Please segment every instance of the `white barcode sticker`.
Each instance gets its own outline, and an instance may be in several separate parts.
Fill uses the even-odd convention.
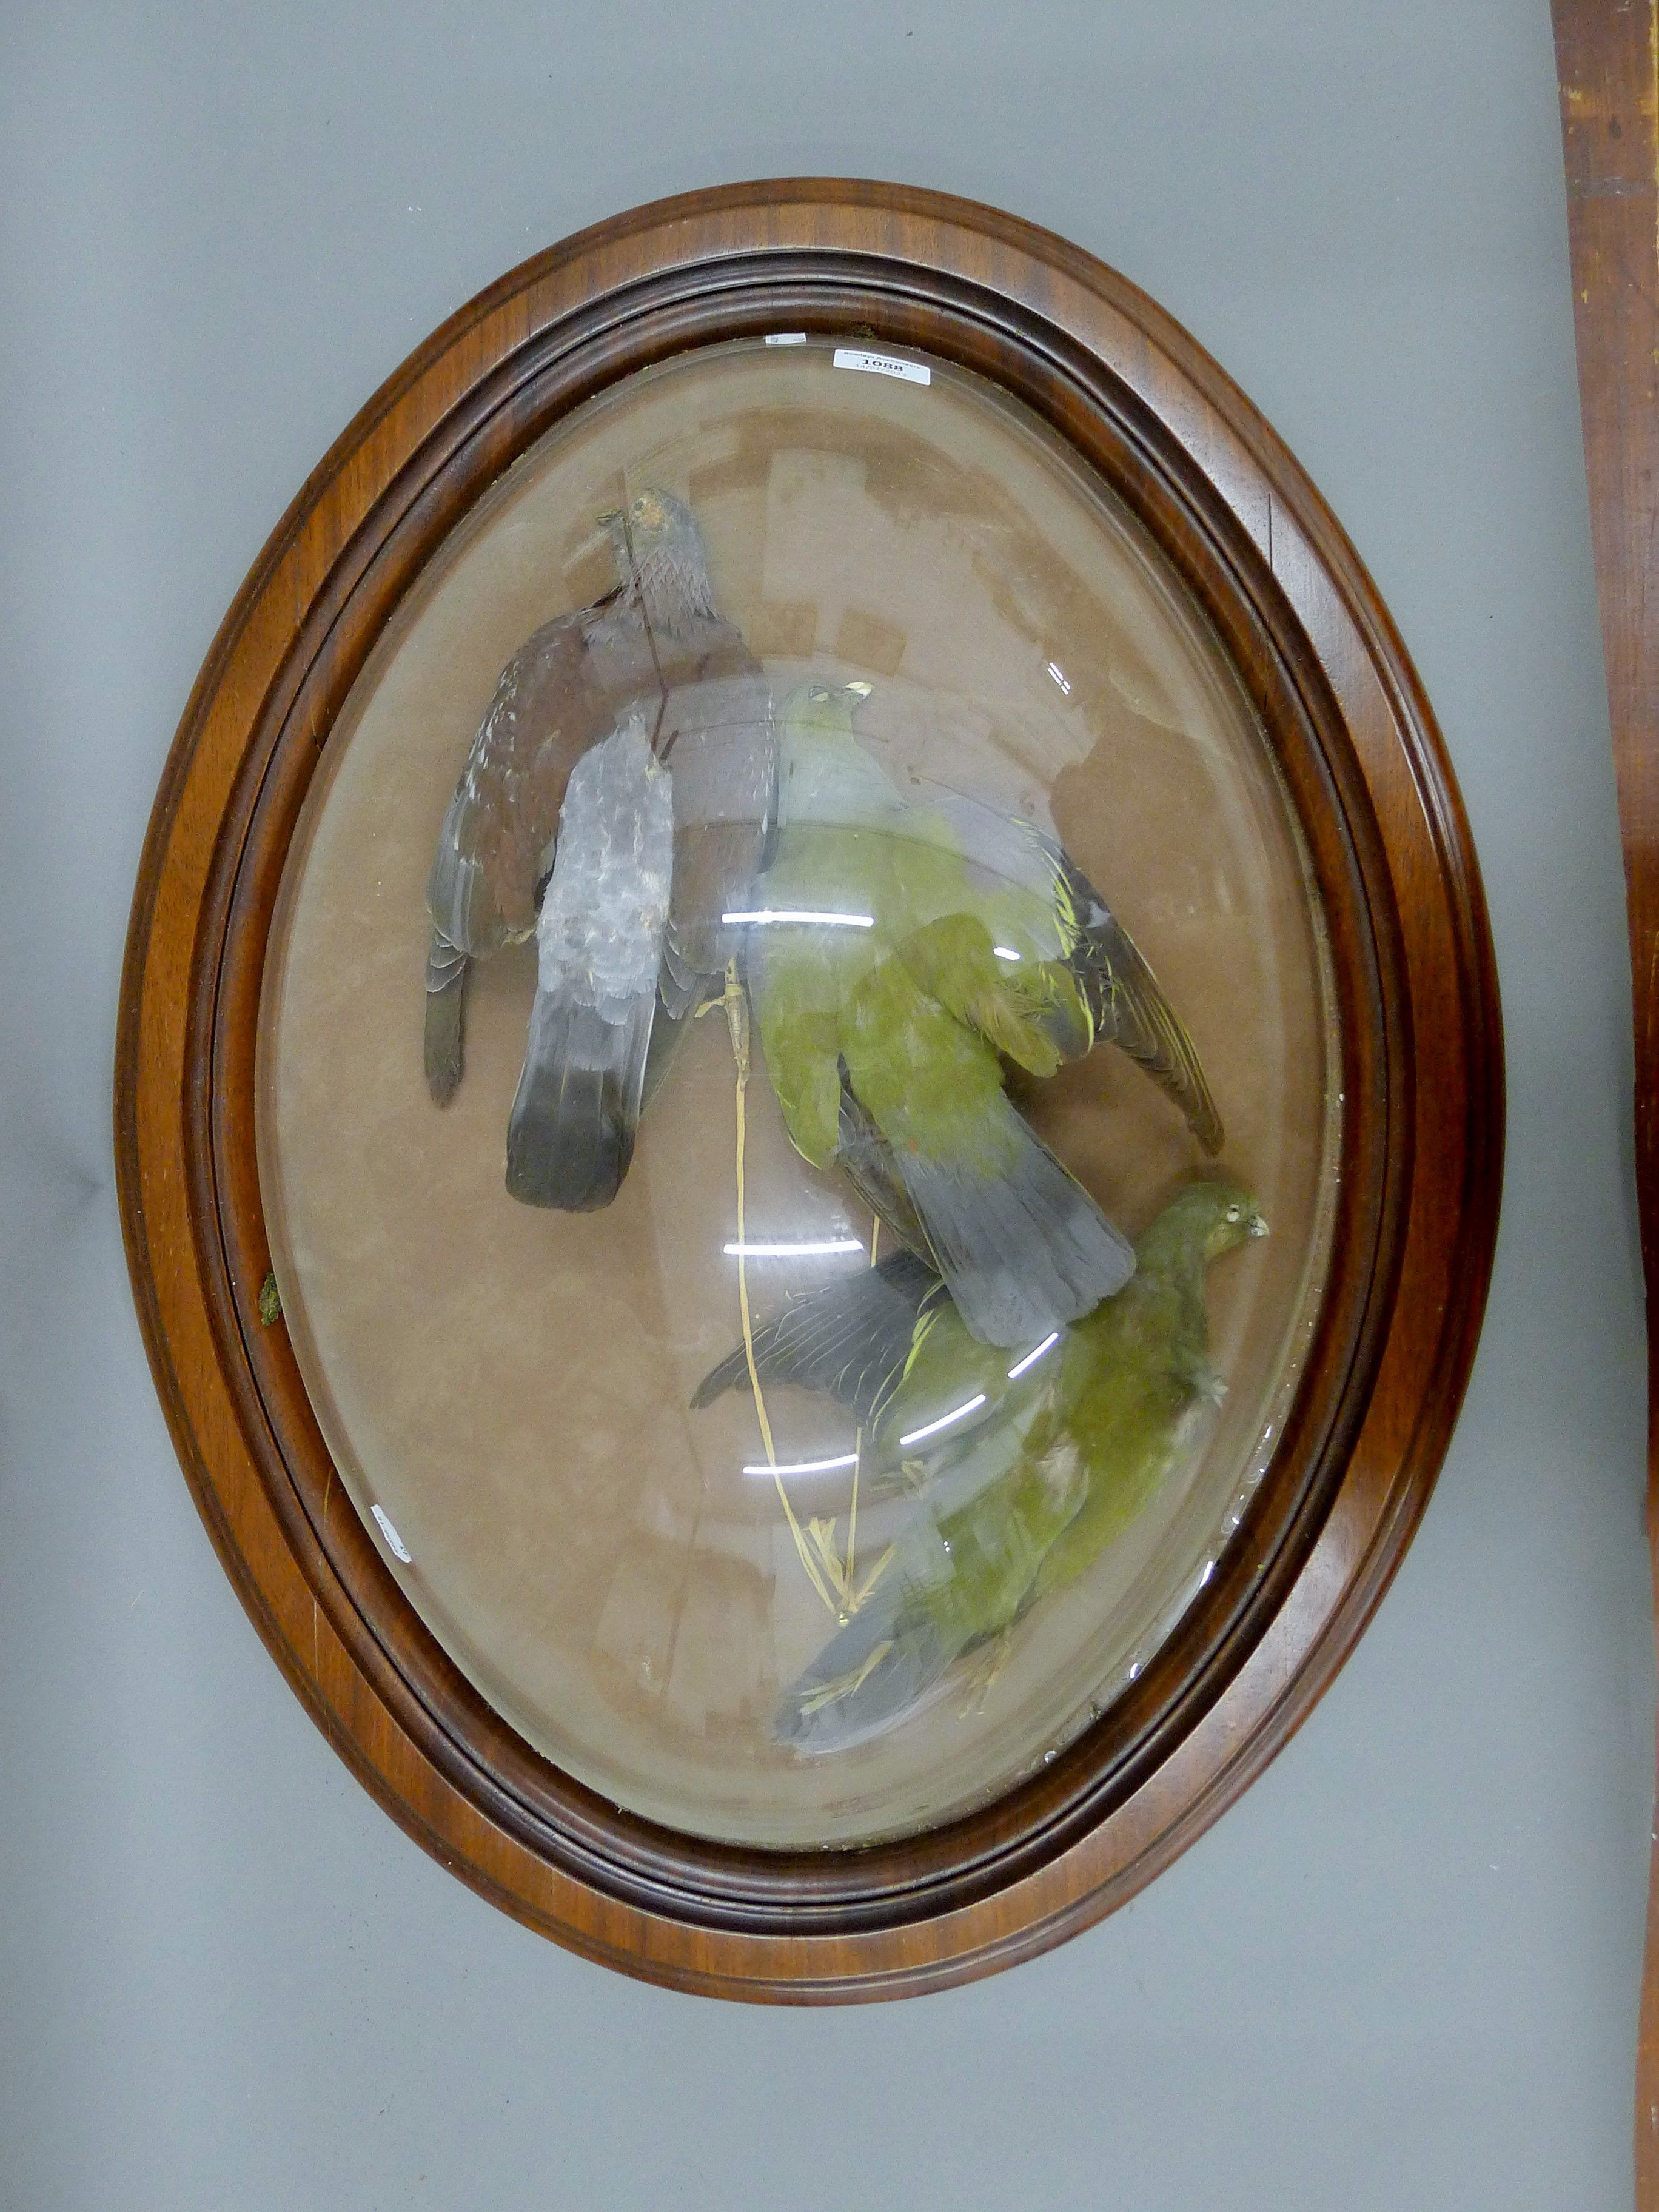
[[[763,343],[768,346],[787,346],[804,345],[806,342],[806,334],[803,332],[766,333]]]
[[[925,386],[931,383],[931,371],[927,366],[899,357],[866,349],[837,347],[834,354],[834,367],[883,374]]]
[[[411,1563],[412,1557],[389,1517],[379,1503],[374,1503],[371,1509],[374,1516],[380,1527],[388,1545],[397,1557],[405,1564]]]

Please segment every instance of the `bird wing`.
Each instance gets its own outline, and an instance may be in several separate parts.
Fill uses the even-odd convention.
[[[585,609],[544,624],[514,653],[503,668],[443,820],[428,879],[428,902],[432,921],[449,945],[472,957],[484,956],[534,928],[538,890],[571,770],[584,753],[614,728],[617,710],[594,666],[585,632],[591,611]]]
[[[898,1541],[893,1563],[866,1602],[784,1693],[774,1718],[775,1735],[805,1753],[847,1749],[908,1718],[930,1702],[957,1658],[1010,1625],[1027,1603],[1043,1559],[1083,1504],[1086,1485],[1081,1462],[1062,1424],[1040,1419],[999,1426],[963,1455],[987,1459],[998,1472],[943,1517],[924,1508]]]
[[[464,1008],[468,957],[434,926],[431,933],[425,980],[426,1006],[423,1045],[424,1070],[430,1094],[438,1105],[447,1105],[459,1085],[463,1069]]]
[[[844,1750],[881,1733],[922,1708],[963,1647],[956,1622],[928,1604],[929,1595],[949,1585],[953,1563],[936,1526],[924,1516],[903,1533],[894,1559],[865,1602],[781,1696],[772,1721],[775,1737],[807,1755]]]
[[[1057,890],[1073,971],[1086,999],[1099,1036],[1115,1044],[1146,1071],[1181,1109],[1205,1151],[1213,1156],[1223,1147],[1224,1131],[1195,1046],[1133,939],[1069,856],[1054,847]]]
[[[945,1294],[938,1276],[915,1255],[902,1250],[878,1264],[791,1303],[779,1316],[752,1334],[756,1373],[763,1382],[777,1382],[823,1392],[869,1423],[877,1420],[912,1356],[915,1345]],[[705,1377],[690,1401],[694,1408],[705,1408],[726,1389],[747,1384],[748,1355],[741,1345]]]
[[[844,1062],[836,1061],[839,1091],[835,1161],[878,1218],[910,1250],[937,1273],[937,1266],[925,1228],[902,1181],[890,1147],[846,1082]]]
[[[848,995],[838,1028],[848,1084],[889,1148],[892,1163],[966,1326],[981,1342],[1024,1346],[1078,1318],[1120,1289],[1133,1272],[1133,1249],[1008,1102],[994,1050],[918,988],[902,960],[893,955],[868,969]]]
[[[1015,947],[998,945],[982,915],[963,908],[935,918],[902,938],[896,950],[918,987],[957,1020],[969,1025],[997,1050],[1039,1079],[1053,1075],[1066,1059],[1085,1048],[1092,1027],[1079,990],[1068,969],[1055,962],[1027,961]]]

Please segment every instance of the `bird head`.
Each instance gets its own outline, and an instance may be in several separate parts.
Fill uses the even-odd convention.
[[[661,487],[646,486],[625,507],[605,510],[596,518],[609,536],[619,583],[636,583],[654,618],[672,628],[687,611],[713,616],[712,593],[702,533],[689,505]]]
[[[858,681],[838,686],[814,681],[798,687],[784,703],[783,718],[789,727],[825,734],[851,735],[853,731],[852,716],[855,708],[870,696],[872,687],[866,682]]]
[[[1268,1235],[1268,1225],[1253,1197],[1240,1184],[1220,1177],[1194,1181],[1176,1193],[1147,1236],[1161,1249],[1200,1254],[1206,1263],[1249,1240]]]
[[[678,537],[687,538],[701,544],[697,526],[688,505],[661,487],[648,486],[641,490],[626,507],[607,509],[596,517],[624,560],[630,544],[636,562],[661,544]]]

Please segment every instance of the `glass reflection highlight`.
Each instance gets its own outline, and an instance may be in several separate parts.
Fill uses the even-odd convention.
[[[874,927],[873,915],[830,911],[792,909],[761,909],[724,912],[720,917],[724,926],[757,926],[775,923],[789,923],[815,926],[870,928]]]
[[[987,1395],[981,1391],[963,1404],[932,1422],[901,1436],[899,1440],[902,1447],[908,1447],[936,1434],[987,1404]]]
[[[865,1248],[857,1238],[832,1239],[800,1241],[756,1241],[737,1240],[726,1243],[723,1248],[726,1255],[743,1259],[763,1258],[799,1258],[836,1255],[862,1253]]]
[[[1060,1332],[1054,1331],[1007,1371],[1009,1381],[1014,1381],[1023,1376],[1059,1341]]]

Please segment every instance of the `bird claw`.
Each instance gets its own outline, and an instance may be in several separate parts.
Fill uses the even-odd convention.
[[[1008,1662],[1013,1638],[1006,1629],[977,1654],[965,1687],[965,1696],[958,1711],[958,1719],[966,1719],[983,1711],[991,1690]]]

